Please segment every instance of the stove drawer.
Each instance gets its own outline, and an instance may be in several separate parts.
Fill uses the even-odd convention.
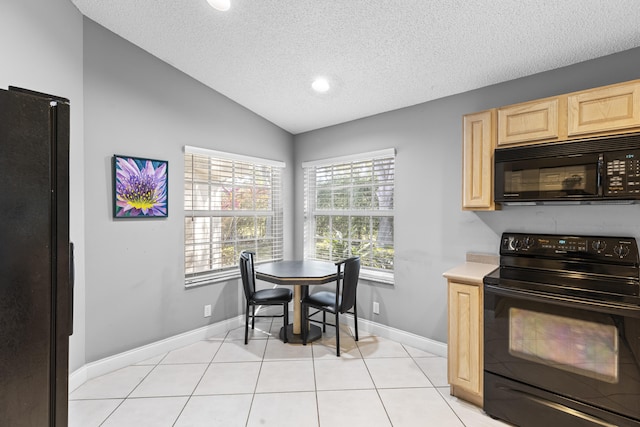
[[[590,406],[568,398],[550,393],[544,390],[513,381],[487,372],[484,379],[485,389],[485,398],[484,409],[487,414],[522,427],[556,426],[571,427],[640,427],[640,422],[626,417]]]

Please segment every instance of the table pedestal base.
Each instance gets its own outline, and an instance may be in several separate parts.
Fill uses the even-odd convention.
[[[279,338],[284,341],[284,332],[287,336],[288,343],[300,344],[303,342],[302,338],[302,334],[293,334],[293,324],[289,324],[281,328],[279,335]],[[308,344],[322,337],[322,330],[319,326],[311,325],[310,324],[307,339]]]

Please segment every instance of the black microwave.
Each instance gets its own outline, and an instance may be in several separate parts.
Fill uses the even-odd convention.
[[[520,147],[500,148],[495,150],[495,201],[504,204],[513,204],[574,203],[623,202],[632,203],[640,200],[640,133],[556,143],[547,143]]]

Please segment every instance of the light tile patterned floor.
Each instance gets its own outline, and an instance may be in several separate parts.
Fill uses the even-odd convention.
[[[113,426],[117,427],[210,426],[232,427],[275,426],[315,427],[360,427],[393,426],[397,427],[450,426],[485,427],[506,425],[487,416],[478,408],[449,395],[445,359],[380,337],[362,333],[357,343],[346,326],[341,333],[341,358],[335,357],[335,332],[328,330],[322,339],[306,346],[281,343],[274,335],[280,329],[281,319],[259,319],[248,346],[243,343],[243,327],[230,331],[224,336],[211,338],[153,358],[88,381],[70,394],[69,409],[69,427]]]

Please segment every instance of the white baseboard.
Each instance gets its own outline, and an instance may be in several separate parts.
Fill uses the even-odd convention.
[[[90,363],[85,365],[71,373],[69,377],[69,391],[71,392],[88,380],[125,367],[148,359],[153,357],[185,346],[207,338],[227,332],[227,331],[244,325],[244,314],[240,316],[180,334],[140,347],[102,359]]]
[[[160,354],[165,353],[213,336],[221,334],[244,325],[244,314],[233,318],[177,335],[87,364],[71,373],[69,377],[69,388],[70,392],[76,389],[86,381],[116,370],[144,361]],[[387,326],[359,318],[358,321],[359,331],[364,331],[385,338],[443,357],[447,357],[447,344]],[[353,328],[353,317],[347,314],[346,323]]]
[[[405,345],[443,357],[447,357],[448,348],[447,344],[394,328],[364,319],[358,318],[358,324],[359,332],[364,331],[380,337],[387,338]],[[350,327],[353,327],[353,315],[346,315],[347,323]]]

